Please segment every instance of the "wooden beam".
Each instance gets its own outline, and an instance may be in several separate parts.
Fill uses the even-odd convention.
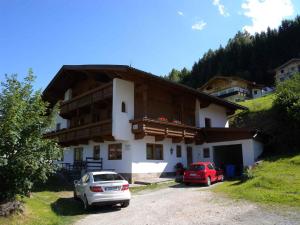
[[[208,107],[211,103],[212,102],[202,100],[198,100],[200,101],[200,109]]]
[[[226,113],[227,116],[233,115],[235,112],[235,110],[228,110]]]
[[[145,133],[137,133],[139,134],[135,134],[135,138],[136,140],[141,139],[143,139],[145,137]]]
[[[194,142],[194,139],[185,138],[185,144],[190,144]]]
[[[172,143],[178,143],[182,142],[183,138],[172,138]]]
[[[165,139],[165,136],[155,136],[155,142],[162,141]]]
[[[113,136],[107,135],[105,136],[103,136],[103,140],[108,141],[115,141],[115,138]]]
[[[101,137],[95,137],[91,139],[94,140],[92,141],[103,143],[104,141],[105,140]]]

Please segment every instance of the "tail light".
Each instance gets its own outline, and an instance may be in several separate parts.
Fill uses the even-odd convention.
[[[129,189],[129,184],[124,184],[123,186],[122,184],[122,189],[120,190],[124,191]]]
[[[99,186],[90,186],[90,190],[93,192],[103,192],[103,189]]]

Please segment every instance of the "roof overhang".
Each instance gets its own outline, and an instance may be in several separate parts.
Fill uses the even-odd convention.
[[[182,91],[193,95],[202,101],[205,101],[226,107],[229,111],[232,110],[238,110],[236,109],[246,110],[247,108],[238,104],[224,100],[202,92],[190,87],[171,81],[159,76],[154,75],[150,73],[125,65],[64,65],[58,72],[43,92],[43,99],[49,102],[53,105],[60,99],[62,98],[66,90],[76,82],[88,75],[97,77],[99,79],[111,79],[118,78],[133,81],[149,82],[151,81],[156,82],[169,87],[175,90]]]

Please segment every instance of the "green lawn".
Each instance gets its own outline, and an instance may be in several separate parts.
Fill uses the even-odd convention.
[[[273,93],[259,98],[247,100],[242,102],[237,103],[241,105],[242,105],[248,108],[250,110],[248,111],[255,112],[268,110],[272,107],[273,101],[275,98],[275,94]],[[238,110],[237,113],[241,112],[242,111]]]
[[[80,201],[73,200],[73,191],[60,191],[61,187],[58,190],[52,191],[45,191],[33,192],[31,198],[26,197],[23,199],[25,207],[25,213],[17,215],[6,218],[0,217],[0,224],[7,225],[56,225],[71,224],[75,221],[88,214],[83,209]],[[166,182],[168,183],[157,184],[130,188],[133,195],[141,191],[152,190],[158,189],[170,186],[175,184],[175,182]]]
[[[224,193],[234,198],[240,199],[244,199],[256,202],[267,204],[283,205],[295,207],[300,207],[300,155],[289,157],[275,157],[267,159],[253,170],[254,178],[245,182],[235,181],[227,181],[213,189],[215,192]]]
[[[13,224],[35,225],[42,224],[58,224],[69,224],[71,223],[85,213],[81,206],[80,202],[76,201],[72,199],[73,193],[70,191],[60,191],[56,192],[52,191],[43,191],[39,192],[33,192],[32,197],[23,199],[25,203],[25,213],[11,217],[5,218],[0,218],[0,224],[4,224],[8,225]]]

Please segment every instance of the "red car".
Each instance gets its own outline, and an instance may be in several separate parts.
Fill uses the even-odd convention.
[[[195,162],[197,163],[192,163],[189,168],[189,169],[184,172],[183,181],[187,186],[191,183],[199,183],[206,184],[206,186],[210,186],[213,182],[223,181],[224,179],[223,170],[216,168],[214,164],[210,162]]]

